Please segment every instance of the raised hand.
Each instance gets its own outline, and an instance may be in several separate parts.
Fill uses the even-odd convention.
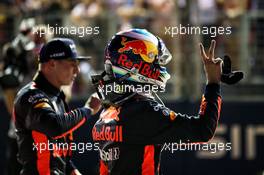
[[[220,84],[222,71],[222,66],[223,62],[221,58],[215,58],[214,54],[215,50],[216,42],[215,40],[212,40],[210,46],[208,53],[207,55],[205,51],[202,43],[199,43],[200,49],[200,54],[204,65],[204,69],[206,74],[207,82],[207,84],[215,83]]]

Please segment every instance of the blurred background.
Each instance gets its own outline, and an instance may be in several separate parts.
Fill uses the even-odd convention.
[[[11,79],[2,79],[0,91],[0,157],[0,174],[4,174],[9,167],[20,166],[15,164],[15,159],[11,159],[11,163],[5,158],[14,156],[15,145],[13,129],[10,114],[12,110],[12,100],[14,95],[19,88],[31,80],[37,68],[37,56],[40,48],[45,42],[54,37],[70,37],[77,43],[80,54],[91,56],[92,60],[88,63],[81,63],[81,72],[69,93],[70,95],[69,101],[72,107],[81,106],[86,99],[94,90],[91,84],[90,75],[103,72],[104,47],[114,34],[121,30],[134,27],[147,29],[162,38],[173,55],[173,59],[168,66],[171,76],[165,93],[160,94],[165,103],[172,109],[180,113],[196,114],[199,108],[199,103],[205,83],[203,69],[199,55],[198,43],[202,42],[207,48],[212,38],[217,41],[216,56],[223,57],[226,53],[231,57],[233,70],[242,70],[245,75],[244,79],[238,84],[234,86],[222,85],[223,104],[221,117],[215,137],[211,142],[218,142],[231,143],[232,149],[228,151],[219,151],[215,153],[188,151],[180,151],[172,153],[166,152],[162,155],[161,167],[165,175],[184,174],[223,174],[264,175],[264,119],[263,115],[264,101],[264,1],[258,0],[0,0],[0,68],[1,76],[10,71],[16,75],[18,81]],[[214,35],[208,34],[170,34],[166,29],[181,26],[209,27],[231,27],[231,34],[218,34]],[[79,168],[83,174],[96,174],[97,156],[97,151],[89,151],[82,154],[76,154],[74,158]],[[88,123],[75,134],[79,142],[91,142],[90,131],[96,117],[92,122]],[[81,30],[63,33],[56,31],[59,27]],[[41,30],[45,31],[45,35],[40,35]],[[82,32],[84,27],[86,33]]]

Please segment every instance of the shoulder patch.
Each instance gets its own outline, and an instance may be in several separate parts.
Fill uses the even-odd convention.
[[[34,90],[32,91],[27,94],[26,101],[32,105],[35,106],[35,105],[40,103],[43,102],[49,103],[49,99],[45,96],[46,95],[38,91]]]
[[[43,102],[39,103],[33,106],[35,107],[32,108],[51,108],[51,106],[46,102]]]
[[[28,99],[29,104],[30,103],[33,103],[37,100],[41,99],[45,97],[43,94],[33,94],[35,95],[30,95]]]

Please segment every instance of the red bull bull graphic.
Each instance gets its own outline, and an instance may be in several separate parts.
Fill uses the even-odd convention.
[[[122,38],[121,44],[124,46],[118,50],[119,53],[123,53],[126,51],[130,51],[131,49],[134,54],[139,54],[145,62],[151,63],[154,61],[155,57],[158,53],[158,51],[155,46],[151,43],[147,41],[137,40],[127,41],[127,38],[123,37]]]

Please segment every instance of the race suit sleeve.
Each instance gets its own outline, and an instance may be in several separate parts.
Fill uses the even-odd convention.
[[[186,142],[206,142],[210,140],[213,136],[217,125],[220,113],[221,108],[220,85],[216,84],[210,84],[206,86],[204,95],[203,95],[200,107],[199,114],[196,116],[192,116],[184,114],[177,113],[162,105],[155,101],[148,101],[144,102],[145,104],[141,106],[136,110],[141,112],[132,119],[135,121],[124,122],[123,135],[124,141],[130,143],[141,143],[148,144],[170,142],[177,142],[181,141]],[[128,115],[132,111],[127,111]]]
[[[14,112],[25,117],[25,124],[26,128],[40,132],[54,139],[59,139],[57,138],[63,137],[67,134],[75,130],[83,124],[86,120],[86,118],[90,116],[91,110],[87,108],[78,108],[70,111],[66,113],[61,112],[61,113],[56,112],[53,108],[51,103],[48,98],[44,95],[37,92],[38,91],[34,91],[29,93],[22,97],[18,103],[16,103],[15,110],[17,110]]]

